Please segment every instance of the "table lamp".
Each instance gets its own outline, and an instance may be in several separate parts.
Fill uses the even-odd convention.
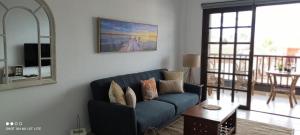
[[[189,68],[188,72],[187,81],[189,83],[194,83],[193,70],[195,68],[200,67],[200,55],[198,54],[185,54],[183,57],[183,67],[185,67]]]

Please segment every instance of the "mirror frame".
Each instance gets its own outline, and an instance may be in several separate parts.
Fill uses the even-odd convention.
[[[49,33],[50,47],[51,65],[51,77],[45,79],[40,76],[39,75],[39,79],[33,79],[23,80],[15,82],[10,83],[0,84],[0,91],[10,90],[14,89],[30,87],[34,86],[38,86],[57,83],[56,78],[56,42],[55,23],[54,17],[52,13],[52,12],[47,4],[44,0],[33,0],[36,2],[41,6],[39,8],[43,9],[48,17],[50,30]],[[4,4],[0,2],[0,6],[1,6],[7,10],[14,8],[16,7],[7,8]],[[4,15],[1,20],[2,21],[4,22],[6,20],[3,20]],[[6,40],[3,40],[3,44],[5,41]],[[39,67],[39,71],[40,69],[42,67]],[[40,46],[39,49],[41,49]]]

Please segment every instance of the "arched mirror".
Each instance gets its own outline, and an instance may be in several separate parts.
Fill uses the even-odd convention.
[[[0,0],[0,19],[1,17],[0,26],[0,90],[5,90],[25,87],[55,83],[56,82],[55,59],[55,35],[54,18],[47,4],[42,0]]]

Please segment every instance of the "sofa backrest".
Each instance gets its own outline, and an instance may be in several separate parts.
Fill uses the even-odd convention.
[[[98,100],[110,102],[109,101],[108,93],[110,85],[113,80],[121,86],[124,92],[124,94],[127,88],[127,87],[131,87],[134,91],[136,95],[137,99],[137,103],[138,102],[143,100],[142,96],[141,85],[140,81],[149,79],[153,77],[155,78],[157,82],[160,80],[164,80],[163,70],[164,71],[166,71],[166,69],[156,69],[158,70],[154,70],[143,72],[131,74],[123,75],[107,78],[96,80],[92,82],[91,83],[91,87],[92,93],[94,100]]]

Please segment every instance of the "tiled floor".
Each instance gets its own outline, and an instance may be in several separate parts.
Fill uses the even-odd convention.
[[[300,135],[300,119],[287,117],[283,116],[269,114],[258,112],[252,111],[238,110],[237,117],[242,119],[246,119],[255,121],[269,124],[273,124],[279,126],[290,128],[292,128],[295,130],[295,134],[293,135]]]
[[[275,100],[270,102],[269,104],[266,103],[268,99],[269,95],[269,92],[265,92],[255,91],[255,93],[252,97],[251,106],[251,110],[253,110],[263,112],[272,113],[276,114],[289,116],[293,117],[300,118],[300,98],[298,95],[297,98],[298,104],[294,104],[293,108],[290,107],[289,103],[288,96],[283,94],[277,94]],[[237,102],[241,104],[242,105],[246,105],[246,100],[247,102],[246,96],[246,92],[235,92],[235,102]],[[230,101],[231,101],[231,91],[225,90],[226,91],[221,91],[221,100]],[[212,100],[216,100],[216,93],[214,90],[212,96],[208,96],[208,99]]]
[[[294,106],[295,107],[291,108],[289,103],[288,96],[286,95],[281,94],[277,94],[277,95],[274,101],[270,101],[269,105],[265,103],[267,102],[269,95],[269,93],[261,92],[260,93],[256,92],[257,93],[253,96],[252,97],[251,110],[253,110],[271,113],[289,116],[300,118],[300,100],[299,96],[297,97],[298,103],[299,104],[294,104]]]
[[[275,101],[272,102],[272,100],[269,104],[265,104],[268,98],[268,93],[262,92],[255,92],[255,93],[252,97],[251,109],[252,111],[239,110],[237,116],[238,114],[238,118],[246,119],[255,121],[269,124],[273,124],[279,126],[290,128],[293,128],[295,131],[295,135],[300,135],[300,99],[298,95],[297,99],[298,97],[298,104],[293,107],[295,108],[290,108],[289,102],[287,97],[288,96],[284,95],[277,94]],[[239,93],[235,93],[236,102],[238,102],[241,104],[245,104],[246,102],[246,94],[241,92],[237,92]],[[231,93],[228,91],[222,91],[221,98],[223,100],[227,101],[231,101]],[[215,91],[214,91],[212,96],[208,96],[208,100],[211,101],[215,101],[216,99],[216,95]],[[288,117],[286,116],[292,116],[297,118]],[[268,113],[263,113],[263,112],[267,112]],[[270,114],[270,113],[274,113],[275,114]],[[276,114],[281,114],[279,115]],[[287,115],[285,116],[282,115]]]

